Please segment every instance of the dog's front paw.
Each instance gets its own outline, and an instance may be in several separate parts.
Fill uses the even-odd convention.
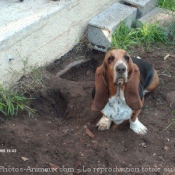
[[[109,129],[112,121],[106,117],[104,115],[97,124],[96,127],[98,127],[98,130],[101,131]]]
[[[131,119],[130,122],[130,129],[131,129],[136,133],[141,135],[145,135],[146,134],[148,130],[138,119],[138,117],[135,121],[134,123]]]

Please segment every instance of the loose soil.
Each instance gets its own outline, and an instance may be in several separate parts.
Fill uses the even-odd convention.
[[[173,49],[168,46],[155,46],[148,51],[143,48],[137,48],[132,50],[131,56],[138,56],[152,64],[159,73],[160,83],[157,89],[153,92],[147,95],[145,99],[144,107],[139,117],[141,122],[148,128],[148,133],[143,136],[138,135],[129,129],[129,124],[127,121],[120,125],[114,131],[112,128],[103,132],[97,131],[96,124],[102,115],[100,113],[91,111],[90,107],[92,100],[91,94],[94,84],[94,73],[96,69],[102,62],[104,57],[104,53],[91,50],[87,50],[86,46],[77,46],[63,57],[47,67],[43,72],[43,76],[44,86],[31,93],[31,96],[35,98],[31,103],[31,107],[38,111],[38,117],[30,117],[25,113],[21,113],[17,116],[0,123],[0,174],[7,172],[7,174],[32,174],[65,174],[74,175],[78,174],[82,175],[91,174],[131,174],[148,175],[146,174],[156,175],[169,174],[175,165],[175,125],[170,126],[168,129],[165,129],[172,121],[174,114],[172,113],[175,109],[175,105],[170,103],[165,99],[168,92],[175,91],[175,53]],[[170,55],[165,62],[164,57],[168,54]],[[53,168],[50,173],[48,168]],[[78,65],[79,61],[83,63]]]

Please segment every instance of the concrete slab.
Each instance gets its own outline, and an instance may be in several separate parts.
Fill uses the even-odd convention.
[[[175,12],[173,12],[169,10],[156,7],[156,8],[151,11],[144,16],[138,20],[137,27],[138,27],[143,23],[153,23],[157,22],[160,26],[161,27],[165,30],[166,34],[168,34],[175,23]]]
[[[93,44],[95,49],[105,52],[108,47],[110,46],[112,39],[112,35],[115,30],[120,23],[121,21],[125,21],[127,26],[131,27],[132,23],[136,18],[136,15],[137,9],[133,7],[128,6],[123,4],[117,3],[116,3],[98,15],[93,18],[89,21],[88,30],[88,37],[89,41]]]
[[[48,64],[59,58],[73,48],[79,41],[83,37],[86,30],[88,22],[91,18],[104,10],[117,1],[115,0],[101,0],[100,2],[97,0],[61,0],[57,1],[47,0],[24,0],[24,2],[20,2],[19,0],[0,0],[0,8],[1,6],[0,14],[1,18],[0,19],[0,67],[1,65],[0,74],[0,85],[4,82],[16,82],[20,77],[29,72],[34,68]],[[26,69],[24,62],[28,64]]]
[[[5,41],[3,40],[9,39],[9,37],[24,29],[29,26],[32,27],[31,25],[34,25],[40,20],[51,15],[58,10],[60,10],[66,5],[66,1],[65,1],[61,3],[56,2],[56,3],[51,2],[47,2],[44,0],[36,0],[38,1],[30,0],[26,0],[23,2],[18,1],[20,0],[13,1],[15,0],[5,1],[7,0],[2,0],[0,3],[1,8],[0,13],[1,18],[0,19],[0,42]]]
[[[122,2],[123,2],[130,5],[138,8],[137,18],[139,18],[143,16],[154,8],[158,5],[158,0],[122,0]]]

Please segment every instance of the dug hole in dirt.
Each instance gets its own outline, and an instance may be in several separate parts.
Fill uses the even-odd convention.
[[[91,111],[90,107],[92,100],[91,94],[94,84],[94,74],[97,66],[101,64],[104,58],[104,54],[100,52],[89,50],[83,45],[77,52],[77,47],[55,62],[47,67],[43,73],[44,86],[31,95],[36,99],[32,100],[31,107],[38,111],[38,117],[30,117],[26,114],[22,113],[12,119],[0,124],[0,149],[6,151],[0,153],[0,174],[6,173],[12,174],[16,171],[22,174],[65,174],[74,175],[78,174],[82,175],[87,174],[137,174],[141,175],[148,174],[154,175],[173,174],[173,169],[175,165],[175,126],[173,125],[166,129],[165,128],[172,122],[173,112],[175,105],[168,100],[167,95],[169,93],[175,91],[175,52],[167,46],[156,46],[147,52],[144,48],[132,50],[131,56],[138,56],[152,64],[159,73],[160,83],[157,89],[153,92],[147,95],[145,99],[144,107],[139,117],[141,122],[148,128],[148,133],[144,136],[137,135],[133,131],[129,129],[129,123],[125,122],[119,126],[114,130],[110,129],[100,133],[95,126],[101,117],[100,113]],[[166,61],[162,58],[168,54],[170,55]],[[17,168],[13,171],[9,172],[12,168]]]

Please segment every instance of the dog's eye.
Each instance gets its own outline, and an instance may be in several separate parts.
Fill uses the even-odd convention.
[[[125,55],[124,58],[128,63],[129,61],[129,56],[127,55]]]
[[[108,59],[108,63],[110,63],[114,61],[114,57],[112,56],[111,55]]]

